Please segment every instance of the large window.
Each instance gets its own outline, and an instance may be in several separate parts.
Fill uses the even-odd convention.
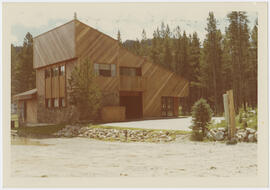
[[[65,98],[60,98],[60,103],[59,101],[60,107],[65,107],[66,105]]]
[[[50,98],[46,98],[45,100],[46,108],[51,108],[51,99]]]
[[[161,112],[162,116],[169,116],[169,117],[174,115],[174,101],[173,97],[163,97],[161,98],[162,104],[162,108]]]
[[[141,76],[141,68],[127,67],[120,67],[120,75],[127,76]]]
[[[65,92],[66,94],[66,84],[65,79],[66,81],[65,74],[65,65],[60,65],[56,66],[53,66],[45,70],[45,102],[46,108],[57,108],[66,107]]]
[[[113,77],[116,76],[116,65],[114,64],[94,64],[94,70],[95,76]]]
[[[52,75],[53,77],[57,77],[59,74],[59,67],[54,67],[52,70]]]
[[[59,106],[59,98],[54,98],[53,105],[53,107],[58,108]]]
[[[59,67],[60,69],[60,76],[64,76],[65,74],[65,65],[63,65]]]

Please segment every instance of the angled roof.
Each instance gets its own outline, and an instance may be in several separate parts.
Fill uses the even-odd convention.
[[[31,89],[31,90],[20,93],[13,96],[13,100],[24,100],[36,98],[37,91],[36,87],[35,89]]]

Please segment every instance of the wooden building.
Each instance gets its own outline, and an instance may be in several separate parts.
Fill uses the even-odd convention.
[[[75,19],[71,21],[33,38],[33,66],[36,71],[36,95],[24,102],[27,108],[32,100],[36,107],[33,111],[33,118],[26,122],[53,123],[69,122],[69,119],[76,114],[76,108],[69,104],[68,78],[70,77],[73,68],[80,62],[88,58],[93,64],[94,71],[96,76],[95,80],[102,93],[103,106],[101,112],[101,118],[105,121],[122,121],[128,119],[158,117],[170,117],[178,115],[179,98],[188,96],[189,91],[189,82],[178,75],[158,65],[152,63],[141,57],[135,55],[119,45],[118,41]]]

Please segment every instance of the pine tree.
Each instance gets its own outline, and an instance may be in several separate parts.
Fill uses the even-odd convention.
[[[208,17],[207,20],[208,21],[206,30],[207,32],[203,47],[203,58],[202,69],[203,75],[201,78],[202,82],[206,88],[206,94],[204,94],[214,105],[214,113],[216,114],[220,112],[221,110],[222,98],[221,83],[222,85],[221,78],[221,64],[222,64],[221,60],[222,56],[221,43],[222,36],[221,38],[221,32],[217,29],[216,24],[217,26],[217,22],[214,16],[213,12],[210,12]]]
[[[257,77],[258,61],[257,57],[258,51],[257,47],[258,43],[258,31],[257,24],[258,26],[258,21],[257,19],[251,33],[251,42],[249,54],[250,54],[250,65],[249,69],[250,73],[250,83],[249,94],[250,104],[252,107],[256,107],[257,105],[257,95],[258,97],[257,89],[258,85],[257,84],[258,82]]]
[[[175,33],[173,43],[174,55],[173,60],[174,70],[176,73],[180,73],[181,65],[181,42],[182,38],[181,31],[179,26],[177,26],[175,30]]]
[[[190,75],[189,58],[189,40],[187,36],[185,31],[184,30],[180,43],[180,61],[179,74],[185,78],[189,80],[190,79]]]
[[[153,62],[153,63],[162,65],[162,40],[160,34],[159,28],[158,27],[156,31],[154,31],[153,35],[151,51],[151,59]]]
[[[120,45],[122,45],[122,42],[120,30],[118,30],[117,35],[117,40]]]
[[[24,41],[23,46],[15,59],[17,59],[15,68],[13,68],[13,71],[15,71],[13,81],[14,89],[15,87],[14,91],[18,92],[22,92],[35,88],[36,81],[35,76],[35,71],[33,68],[33,39],[31,34],[27,33],[24,39]]]
[[[17,93],[18,93],[16,82],[16,69],[18,62],[17,63],[18,58],[17,60],[18,54],[16,48],[12,43],[11,45],[11,94],[12,96]]]
[[[147,39],[146,33],[144,29],[143,28],[142,35],[142,39],[140,45],[141,43],[140,47],[140,51],[141,49],[140,55],[144,56],[148,56],[149,54],[149,49]]]
[[[230,52],[232,67],[232,86],[234,91],[236,110],[238,110],[242,106],[246,107],[248,96],[248,83],[247,83],[249,76],[248,66],[249,58],[249,37],[248,20],[245,12],[240,11],[238,12],[234,11],[227,15],[230,23],[228,29],[228,36],[230,49],[231,53]]]
[[[73,71],[72,70],[71,76],[68,81],[69,82],[70,94],[70,103],[78,108],[79,116],[78,120],[83,120],[85,121],[94,119],[98,116],[98,112],[100,108],[101,104],[101,95],[100,91],[98,87],[94,81],[93,64],[92,66],[91,62],[87,59],[78,64]]]
[[[171,37],[171,34],[169,26],[167,25],[165,30],[163,32],[163,56],[162,54],[163,59],[162,63],[164,67],[168,68],[168,69],[172,70],[173,66],[172,65],[173,58],[172,57],[171,40],[170,35]]]
[[[201,87],[199,79],[200,71],[200,56],[201,58],[200,51],[200,42],[196,32],[192,34],[190,47],[189,58],[189,64],[191,69],[190,78],[190,88],[189,93],[190,91],[189,102],[189,106],[191,107],[194,103],[196,101],[201,97]]]

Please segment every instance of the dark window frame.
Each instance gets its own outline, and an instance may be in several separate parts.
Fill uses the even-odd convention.
[[[94,72],[95,76],[110,77],[116,77],[116,64],[112,64],[98,63],[94,63]],[[109,69],[102,69],[101,66],[104,65],[109,65]],[[114,66],[114,70],[113,68]]]
[[[59,76],[64,76],[65,75],[66,65],[60,65],[59,68]],[[63,67],[63,72],[62,70]]]
[[[53,108],[60,108],[59,103],[59,98],[53,98]],[[58,100],[58,106],[56,106],[55,101],[56,100]]]
[[[65,108],[66,106],[66,98],[64,97],[60,97],[59,100],[59,108]],[[64,106],[63,106],[62,102],[63,104],[62,100],[64,100],[65,104]]]
[[[45,69],[45,81],[48,78],[58,77],[59,78],[61,76],[66,76],[66,65],[68,63],[63,64],[55,66],[50,66],[50,67]],[[64,97],[57,97],[58,101],[58,107],[55,106],[55,102],[54,102],[56,98],[45,98],[45,106],[47,109],[51,109],[55,108],[57,109],[67,107],[67,105],[66,96]],[[60,106],[60,99],[65,99],[65,104],[66,105],[62,106],[62,101]],[[59,91],[60,89],[60,80],[58,80],[59,82]],[[48,102],[50,101],[50,106],[48,106]],[[45,95],[46,93],[46,86],[45,88]],[[65,85],[65,89],[66,91],[66,87]],[[65,69],[62,69],[63,68]],[[66,81],[66,78],[65,79]]]
[[[57,67],[53,67],[52,70],[52,77],[56,77],[60,76],[59,69],[58,65]]]
[[[162,96],[161,99],[161,116],[166,117],[173,117],[175,115],[174,110],[174,97],[168,96]],[[170,114],[171,112],[171,116]],[[164,113],[166,114],[163,114]]]

